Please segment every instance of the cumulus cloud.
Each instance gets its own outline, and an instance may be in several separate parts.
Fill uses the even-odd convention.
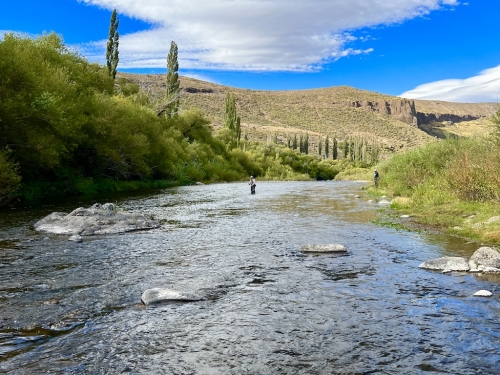
[[[364,54],[374,51],[368,45],[366,49],[355,48],[351,44],[363,41],[354,34],[360,28],[398,23],[427,14],[434,10],[452,7],[459,4],[457,0],[278,0],[171,0],[167,2],[163,0],[78,0],[86,3],[111,10],[116,8],[118,13],[146,21],[154,25],[152,29],[120,36],[120,68],[164,68],[171,40],[175,40],[179,48],[179,62],[184,69],[254,70],[285,71],[312,71],[320,69],[324,64],[349,55]],[[80,46],[85,55],[98,61],[102,55],[105,43],[97,42]]]
[[[405,92],[400,95],[402,97],[414,99],[442,100],[456,102],[497,102],[500,94],[500,64],[499,66],[481,71],[478,75],[464,79],[447,79],[424,84],[419,86],[414,89]]]

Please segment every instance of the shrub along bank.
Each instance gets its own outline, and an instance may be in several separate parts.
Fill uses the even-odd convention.
[[[448,232],[490,243],[500,244],[500,143],[497,131],[491,138],[471,139],[451,139],[432,143],[405,153],[396,155],[379,166],[381,176],[379,194],[385,194],[392,197],[403,197],[394,200],[392,207],[399,212],[411,214],[416,222],[437,227]]]

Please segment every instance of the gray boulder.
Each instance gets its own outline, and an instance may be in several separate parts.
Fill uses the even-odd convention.
[[[114,204],[110,203],[103,204],[105,205],[95,204],[89,208],[80,207],[68,214],[59,212],[55,212],[38,221],[34,225],[34,230],[39,231],[56,234],[88,236],[91,235],[124,233],[132,231],[152,229],[159,227],[159,223],[153,220],[147,218],[141,214],[123,212],[117,210]]]
[[[346,252],[347,250],[344,245],[338,244],[317,245],[313,245],[309,244],[311,245],[305,245],[301,247],[301,251],[305,253],[327,253]]]
[[[146,305],[157,304],[169,302],[192,302],[201,300],[202,298],[198,296],[192,294],[180,292],[168,289],[158,288],[151,288],[153,289],[148,289],[143,293],[141,297],[141,301]]]
[[[488,272],[497,272],[500,267],[500,253],[495,249],[491,247],[481,247],[473,253],[469,261],[469,265],[470,269],[474,271],[476,270]]]
[[[469,271],[469,265],[467,259],[460,257],[445,257],[438,258],[426,261],[419,265],[419,268],[434,270],[440,270],[449,272],[452,271]]]

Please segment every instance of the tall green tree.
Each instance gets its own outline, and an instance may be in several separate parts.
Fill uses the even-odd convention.
[[[241,120],[239,116],[238,116],[236,120],[235,130],[237,142],[237,145],[239,145],[241,138]]]
[[[167,57],[167,65],[166,88],[166,96],[165,111],[168,117],[172,117],[177,115],[179,110],[180,92],[180,85],[178,72],[179,68],[178,59],[178,48],[175,42],[171,41],[170,51]]]
[[[318,155],[321,156],[322,156],[322,141],[320,137],[318,139]]]
[[[325,141],[325,158],[328,159],[329,157],[329,137],[327,134]]]
[[[334,160],[338,159],[338,143],[336,138],[334,136],[333,140],[332,151],[332,159]]]
[[[295,133],[294,136],[292,144],[292,149],[295,150],[297,149],[298,145],[297,139],[297,135]]]
[[[119,60],[119,52],[118,48],[119,44],[119,36],[118,29],[119,21],[117,17],[116,9],[114,9],[111,16],[110,23],[108,40],[107,45],[106,58],[106,62],[109,76],[115,79],[117,67]]]
[[[237,130],[236,129],[237,114],[236,110],[235,97],[233,93],[227,92],[226,95],[225,102],[224,119],[224,123],[225,127],[233,131]]]

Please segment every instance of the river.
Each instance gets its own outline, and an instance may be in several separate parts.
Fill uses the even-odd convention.
[[[33,232],[32,224],[52,211],[69,212],[80,205],[87,207],[100,199],[75,200],[0,212],[0,374],[403,374],[497,374],[500,361],[500,277],[459,273],[445,274],[417,268],[422,261],[446,255],[470,256],[480,245],[449,236],[402,231],[372,224],[378,206],[369,203],[361,182],[257,182],[257,194],[251,196],[248,184],[240,183],[182,187],[147,193],[106,197],[123,210],[146,213],[161,222],[161,227],[153,231],[85,238],[83,243],[69,242],[66,237]],[[139,300],[143,291],[157,286],[204,295],[203,301],[144,307]],[[345,255],[307,255],[300,252],[301,245],[341,243],[349,250]],[[494,293],[489,299],[472,295],[482,288]]]

